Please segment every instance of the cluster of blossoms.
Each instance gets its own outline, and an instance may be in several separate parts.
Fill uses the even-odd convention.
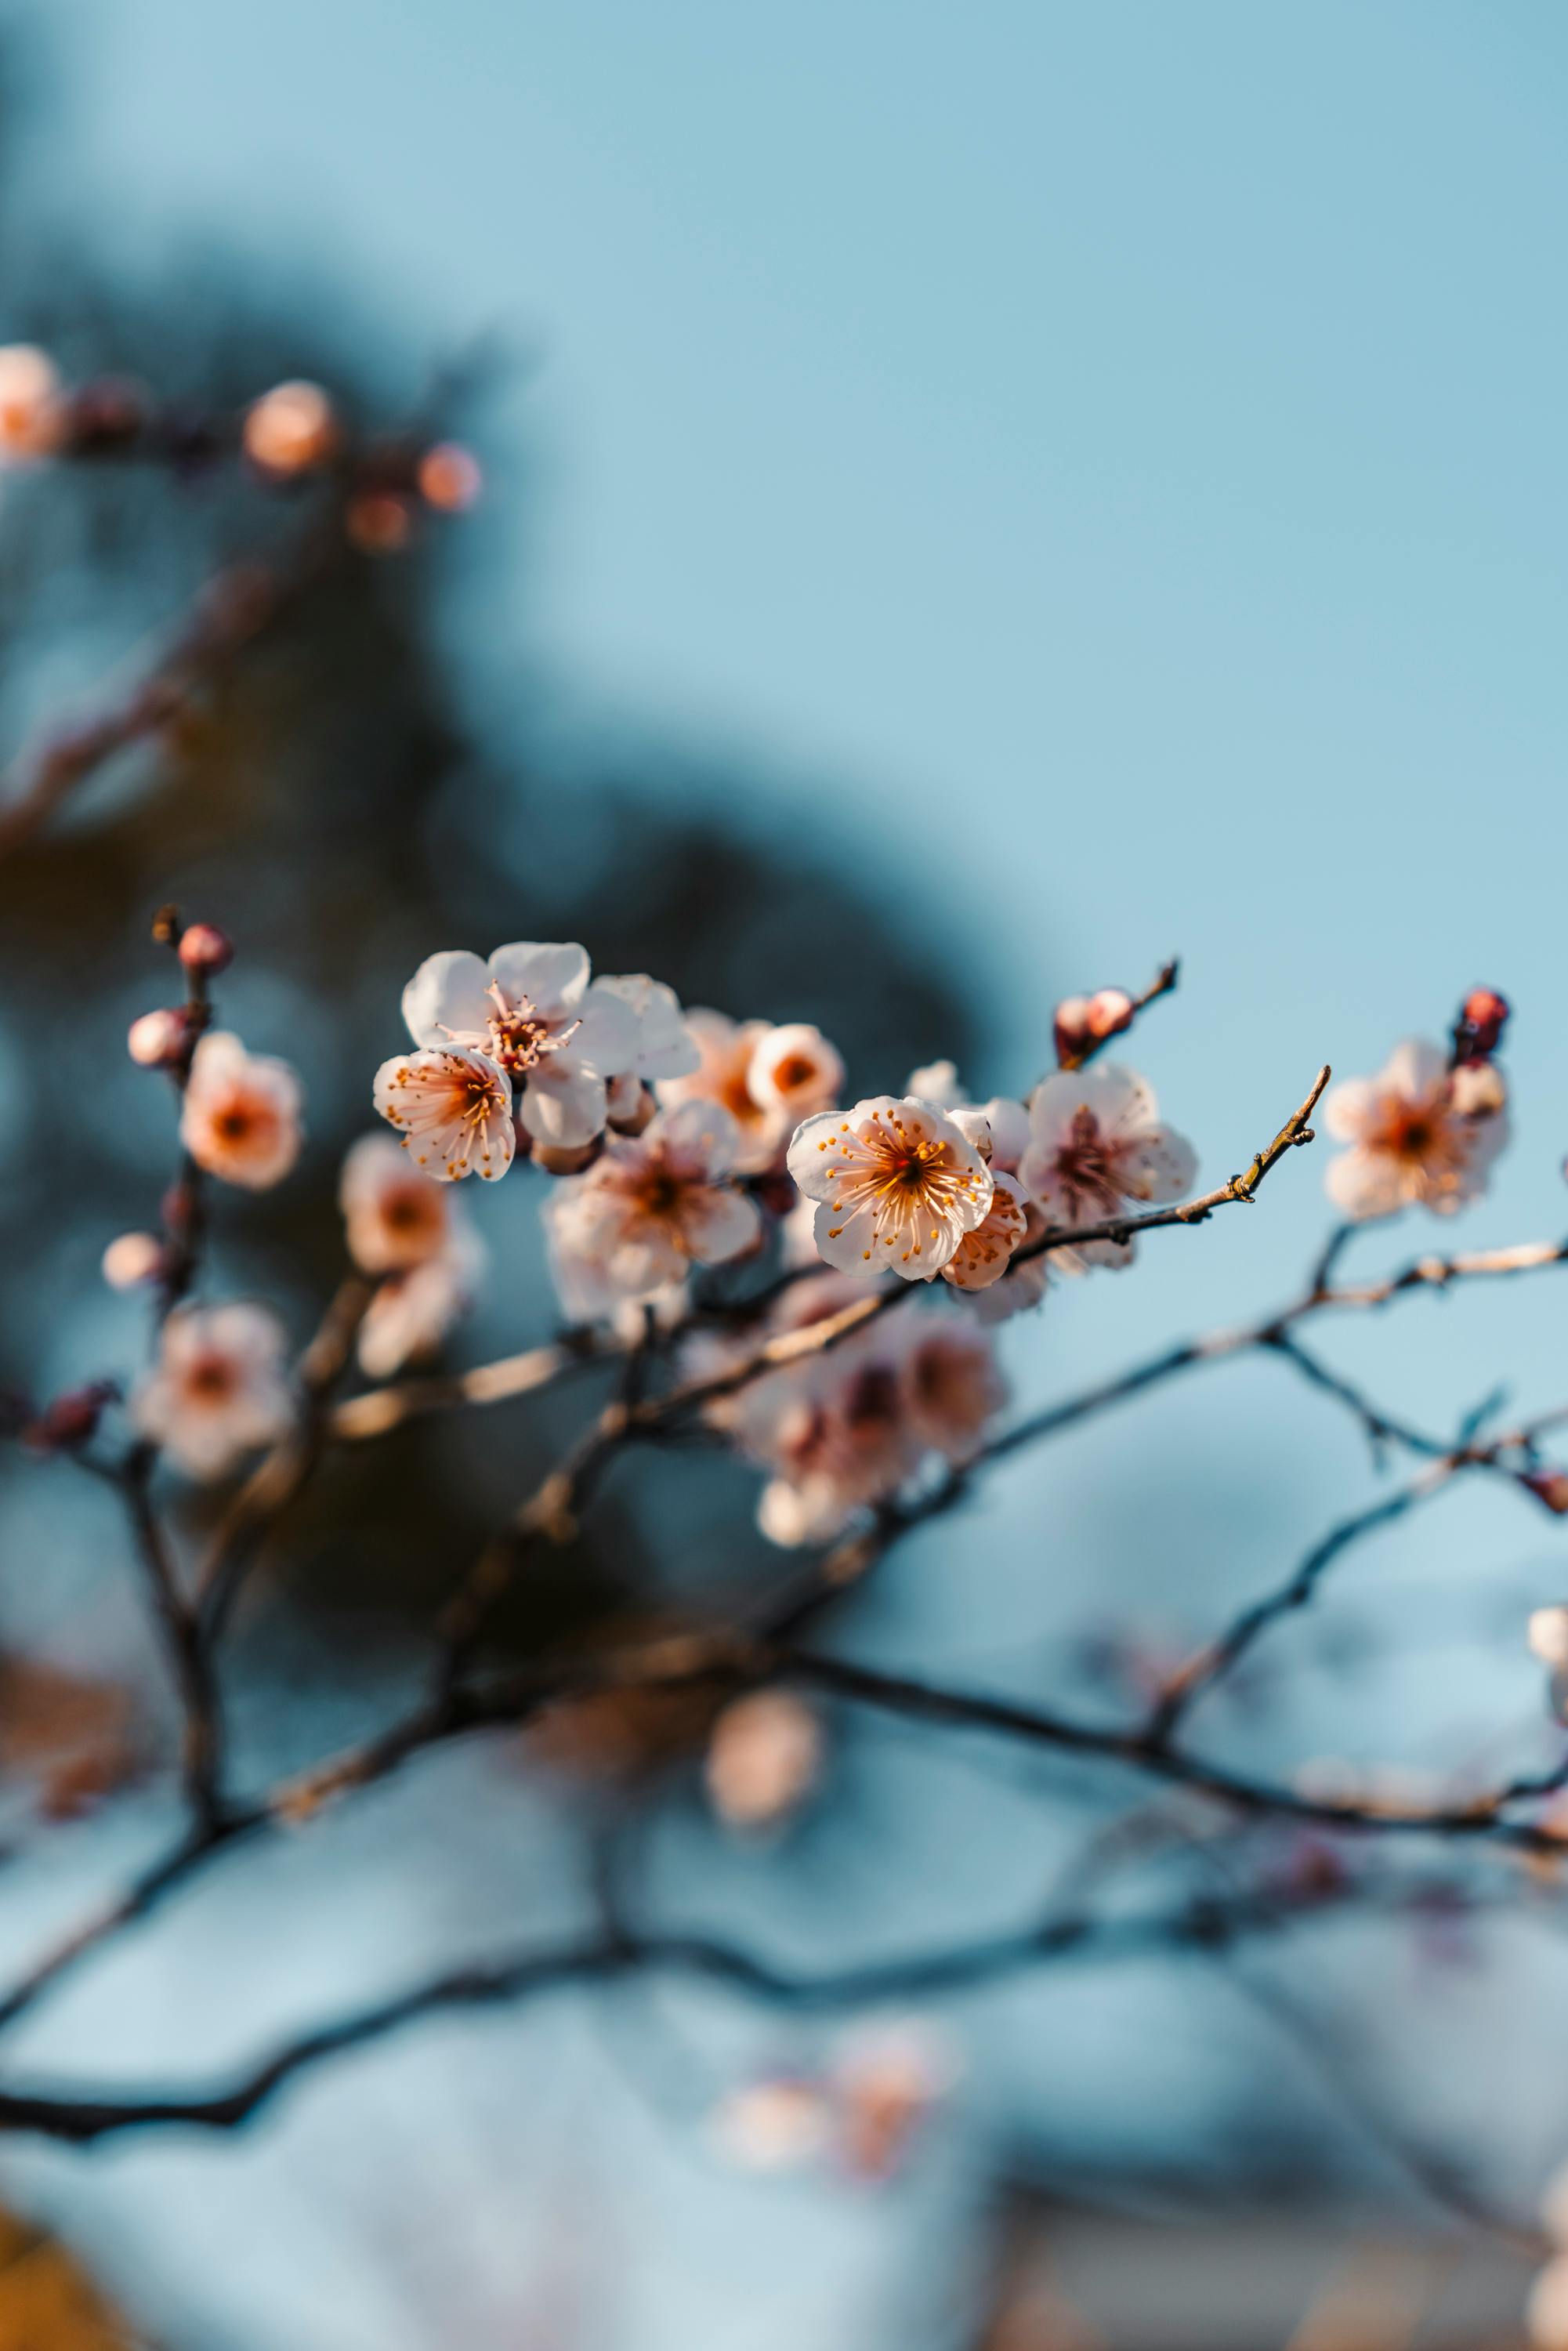
[[[335,472],[347,493],[344,514],[347,535],[365,554],[393,554],[409,543],[421,509],[449,514],[467,509],[481,492],[481,472],[472,454],[459,444],[389,441],[352,450],[332,399],[320,385],[300,379],[279,383],[255,399],[231,424],[159,411],[141,384],[118,376],[68,386],[50,355],[34,345],[0,346],[0,465],[30,465],[50,458],[146,450],[184,469],[208,465],[228,446],[236,446],[253,479],[277,488]]]
[[[1493,1162],[1508,1141],[1507,1089],[1495,1058],[1509,1015],[1509,1005],[1493,990],[1479,987],[1464,1000],[1448,1050],[1424,1040],[1405,1040],[1376,1077],[1352,1080],[1333,1089],[1323,1102],[1324,1124],[1335,1138],[1352,1146],[1330,1163],[1325,1180],[1330,1197],[1347,1217],[1359,1222],[1419,1205],[1437,1214],[1450,1215],[1483,1195]]]
[[[845,2039],[834,2060],[820,2072],[771,2074],[741,2087],[724,2101],[714,2117],[717,2145],[734,2164],[749,2170],[779,2171],[830,2161],[863,2181],[884,2181],[906,2161],[921,2127],[955,2085],[958,2069],[951,2047],[925,2026],[910,2022],[867,2028]]]

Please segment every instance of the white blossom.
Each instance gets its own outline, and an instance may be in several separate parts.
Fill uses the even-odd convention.
[[[1074,1071],[1059,1071],[1042,1081],[1030,1100],[1030,1141],[1018,1170],[1022,1187],[1039,1203],[1050,1225],[1069,1228],[1116,1218],[1134,1206],[1176,1200],[1190,1188],[1196,1176],[1197,1157],[1186,1140],[1160,1122],[1155,1094],[1144,1078],[1120,1065],[1100,1064]],[[1064,1270],[1076,1271],[1089,1265],[1125,1266],[1133,1259],[1134,1243],[1103,1239],[1056,1253]]]
[[[838,1099],[844,1079],[844,1064],[837,1050],[814,1025],[792,1022],[772,1029],[758,1041],[747,1068],[747,1084],[750,1095],[765,1111],[771,1109],[794,1123],[810,1114],[830,1108]]]
[[[589,957],[580,945],[523,943],[497,948],[486,965],[467,950],[444,951],[427,958],[402,994],[402,1014],[416,1045],[432,1051],[448,1048],[482,1058],[519,1091],[518,1114],[528,1135],[549,1145],[573,1149],[591,1143],[606,1125],[606,1078],[631,1070],[640,1047],[639,1018],[619,994],[602,981],[591,984]]]
[[[294,1406],[284,1367],[285,1336],[276,1316],[259,1305],[238,1302],[210,1308],[185,1306],[172,1313],[163,1326],[157,1364],[133,1394],[131,1409],[137,1426],[193,1479],[207,1481],[220,1478],[248,1452],[281,1438],[293,1423]]]
[[[802,1698],[789,1691],[761,1689],[724,1707],[713,1726],[704,1768],[705,1784],[715,1810],[732,1828],[755,1829],[773,1825],[799,1806],[817,1781],[822,1759],[822,1733],[818,1715]]]
[[[460,1181],[476,1171],[483,1180],[497,1181],[510,1168],[516,1149],[511,1089],[504,1074],[483,1055],[465,1050],[421,1050],[393,1057],[378,1069],[371,1092],[375,1108],[402,1134],[402,1146],[434,1181]]]
[[[434,1353],[454,1322],[473,1304],[486,1255],[476,1235],[455,1213],[443,1245],[433,1256],[386,1275],[378,1284],[361,1322],[356,1347],[361,1369],[371,1380],[389,1378],[409,1363]]]
[[[923,1280],[941,1272],[967,1234],[976,1231],[990,1209],[994,1186],[984,1158],[947,1113],[913,1097],[866,1098],[845,1113],[827,1113],[807,1120],[798,1129],[789,1147],[788,1168],[800,1191],[820,1204],[814,1226],[818,1250],[826,1262],[848,1273],[891,1269],[905,1280]]]
[[[686,1013],[686,1027],[697,1049],[700,1061],[695,1072],[658,1082],[656,1090],[661,1106],[668,1108],[691,1100],[719,1104],[733,1118],[740,1140],[735,1167],[739,1174],[759,1174],[773,1166],[791,1129],[791,1118],[774,1102],[761,1102],[750,1090],[750,1071],[757,1050],[771,1032],[770,1024],[758,1020],[740,1022],[706,1008],[693,1008]]]
[[[725,1262],[756,1245],[762,1232],[758,1210],[733,1182],[739,1140],[728,1114],[711,1102],[690,1101],[663,1112],[636,1137],[610,1136],[591,1169],[560,1185],[549,1221],[552,1247],[584,1288],[597,1283],[612,1299],[650,1299],[684,1277],[691,1266]]]
[[[420,1172],[395,1141],[377,1133],[361,1138],[345,1156],[339,1186],[349,1253],[360,1269],[373,1275],[404,1271],[438,1254],[448,1242],[458,1213],[446,1188]]]

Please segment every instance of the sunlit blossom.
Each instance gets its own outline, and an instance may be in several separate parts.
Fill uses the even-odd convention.
[[[610,1136],[600,1157],[586,1174],[563,1185],[550,1221],[555,1247],[586,1269],[596,1269],[608,1292],[620,1299],[647,1299],[683,1278],[691,1266],[723,1263],[756,1245],[762,1232],[758,1210],[733,1182],[738,1138],[727,1114],[713,1103],[693,1101],[661,1113],[639,1136]]]
[[[740,1140],[735,1166],[739,1174],[758,1174],[774,1165],[790,1132],[791,1119],[775,1104],[760,1102],[750,1090],[749,1074],[755,1054],[770,1032],[770,1024],[759,1020],[737,1021],[706,1008],[691,1008],[685,1013],[685,1025],[700,1056],[696,1071],[657,1084],[660,1104],[668,1107],[691,1100],[716,1102],[733,1118]]]
[[[496,949],[486,964],[467,950],[444,951],[427,958],[402,994],[403,1017],[416,1044],[432,1051],[448,1048],[481,1057],[520,1092],[517,1112],[528,1134],[547,1144],[572,1148],[591,1144],[606,1125],[606,1077],[632,1068],[642,1044],[639,1018],[612,987],[591,980],[588,953],[579,945],[518,942]]]
[[[319,466],[332,453],[338,441],[337,426],[331,402],[319,385],[298,380],[280,383],[256,400],[245,415],[242,436],[246,454],[264,471],[282,476],[294,475]]]
[[[371,1300],[358,1333],[357,1351],[361,1370],[371,1379],[388,1378],[409,1364],[435,1352],[455,1322],[472,1306],[486,1259],[484,1248],[456,1208],[452,1209],[444,1243],[434,1254],[382,1278]]]
[[[245,1455],[286,1435],[294,1418],[294,1405],[285,1371],[285,1336],[276,1316],[259,1305],[238,1302],[211,1308],[183,1307],[170,1315],[162,1333],[158,1363],[134,1393],[131,1408],[137,1426],[193,1479],[207,1481],[222,1477]]]
[[[794,1122],[831,1106],[837,1101],[843,1083],[844,1065],[839,1052],[814,1025],[790,1022],[771,1029],[760,1040],[748,1064],[747,1082],[751,1097],[766,1110],[772,1109]]]
[[[55,364],[44,351],[31,345],[0,346],[0,464],[16,464],[47,457],[59,449],[65,434],[68,412],[62,383]]]
[[[1012,1255],[1022,1243],[1028,1228],[1029,1202],[1018,1180],[992,1166],[993,1197],[982,1223],[963,1238],[953,1256],[942,1270],[943,1280],[967,1292],[986,1290],[1007,1272]]]
[[[439,1253],[448,1241],[457,1212],[446,1188],[421,1172],[392,1137],[378,1134],[364,1136],[346,1154],[340,1182],[340,1201],[350,1254],[362,1270],[373,1274],[405,1271]]]
[[[1396,1050],[1377,1077],[1350,1080],[1330,1091],[1322,1108],[1325,1130],[1352,1147],[1329,1162],[1323,1180],[1330,1197],[1347,1217],[1358,1220],[1388,1215],[1416,1204],[1439,1214],[1451,1214],[1482,1196],[1493,1161],[1508,1139],[1505,1085],[1496,1064],[1480,1061],[1451,1070],[1441,1049],[1424,1040],[1406,1040]]]
[[[734,1701],[719,1713],[711,1733],[703,1773],[713,1809],[732,1827],[755,1830],[776,1823],[799,1806],[816,1782],[821,1764],[822,1735],[819,1717],[805,1701],[790,1691],[761,1690]]]
[[[1060,1071],[1043,1081],[1030,1099],[1030,1142],[1018,1168],[1022,1187],[1038,1202],[1051,1226],[1070,1228],[1111,1220],[1136,1207],[1177,1199],[1193,1186],[1197,1157],[1186,1140],[1160,1122],[1155,1092],[1142,1077],[1121,1066],[1102,1064],[1076,1071]],[[1106,1238],[1057,1255],[1063,1270],[1075,1271],[1091,1265],[1124,1266],[1132,1260],[1134,1244]]]
[[[731,2093],[720,2105],[713,2118],[714,2136],[722,2153],[741,2168],[761,2171],[789,2169],[821,2155],[830,2143],[833,2116],[828,2098],[820,2084],[800,2078],[780,2076],[747,2085]]]
[[[484,1055],[460,1049],[421,1050],[392,1057],[376,1071],[371,1095],[377,1112],[402,1133],[403,1146],[419,1168],[436,1182],[457,1181],[476,1173],[487,1181],[498,1180],[510,1168],[516,1147],[511,1087],[504,1073]]]
[[[835,2143],[847,2167],[862,2178],[880,2180],[891,2175],[907,2157],[917,2131],[956,2079],[957,2063],[949,2045],[930,2030],[914,2023],[864,2029],[847,2039],[833,2068],[831,2087],[836,2120]]]
[[[180,1132],[182,1142],[199,1167],[226,1182],[248,1189],[267,1189],[282,1180],[293,1167],[302,1144],[301,1090],[293,1068],[280,1058],[250,1054],[236,1035],[217,1030],[201,1037],[195,1049],[183,1097]]]
[[[140,1287],[157,1278],[163,1269],[165,1259],[164,1244],[152,1233],[131,1230],[117,1237],[106,1247],[101,1262],[102,1276],[110,1287],[121,1291]]]
[[[915,1441],[956,1464],[968,1458],[979,1446],[988,1426],[1006,1402],[1008,1391],[990,1341],[967,1316],[923,1314],[904,1324],[899,1335],[904,1353],[903,1374],[909,1426]]]
[[[814,1228],[818,1249],[826,1262],[847,1273],[890,1269],[908,1280],[939,1274],[967,1236],[980,1226],[991,1207],[994,1182],[981,1155],[946,1112],[915,1099],[885,1096],[864,1099],[846,1113],[827,1113],[804,1121],[789,1145],[788,1167],[801,1193],[819,1203]]]

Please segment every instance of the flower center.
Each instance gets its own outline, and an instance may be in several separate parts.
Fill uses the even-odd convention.
[[[199,1358],[191,1367],[187,1374],[186,1387],[192,1400],[202,1405],[214,1405],[225,1401],[234,1392],[236,1384],[234,1365],[221,1354]]]
[[[579,1019],[555,1029],[526,996],[509,1001],[497,983],[492,982],[488,992],[497,1008],[489,1015],[489,1058],[508,1073],[525,1072],[536,1067],[544,1056],[560,1050],[581,1025]]]
[[[1122,1194],[1117,1179],[1117,1154],[1103,1136],[1094,1113],[1083,1104],[1074,1113],[1070,1138],[1058,1153],[1056,1165],[1059,1182],[1071,1194],[1103,1204],[1108,1213],[1114,1211]]]

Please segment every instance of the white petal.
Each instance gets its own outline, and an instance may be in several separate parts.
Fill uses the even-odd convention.
[[[606,1077],[638,1067],[639,1025],[632,1008],[601,981],[595,981],[581,998],[576,1017],[579,1023],[565,1050],[580,1066],[587,1067]]]
[[[682,1167],[709,1177],[726,1176],[734,1169],[742,1144],[737,1122],[721,1104],[695,1097],[660,1113],[645,1133],[644,1141],[662,1146],[680,1160]]]
[[[1389,1155],[1355,1147],[1331,1160],[1324,1171],[1324,1186],[1330,1199],[1349,1217],[1359,1220],[1393,1214],[1406,1204],[1406,1188],[1399,1165]]]
[[[638,1022],[637,1052],[632,1067],[639,1077],[648,1081],[674,1078],[695,1073],[702,1063],[699,1049],[673,989],[643,974],[603,977],[593,985],[621,997]]]
[[[1447,1071],[1447,1056],[1437,1045],[1421,1039],[1405,1039],[1395,1048],[1382,1073],[1381,1084],[1413,1100],[1423,1100],[1439,1088]]]
[[[1177,1199],[1192,1188],[1197,1170],[1197,1154],[1188,1141],[1170,1128],[1156,1126],[1124,1145],[1117,1155],[1115,1164],[1124,1192],[1135,1200],[1157,1204]]]
[[[576,1011],[587,986],[591,963],[586,951],[580,945],[520,942],[498,947],[489,958],[488,975],[499,983],[507,998],[515,1003],[525,998],[542,1014]]]
[[[485,993],[488,976],[482,959],[469,951],[444,951],[426,958],[402,993],[402,1007],[404,1019],[416,1044],[437,1049],[450,1043],[455,1037],[485,1037],[493,1004]]]
[[[841,1217],[830,1202],[823,1202],[816,1210],[812,1232],[820,1258],[841,1271],[859,1275],[880,1273],[883,1269],[879,1259],[894,1254],[886,1249],[878,1252],[873,1211],[862,1207]]]
[[[709,1265],[725,1262],[754,1246],[760,1236],[761,1219],[756,1205],[743,1195],[725,1186],[702,1187],[683,1209],[681,1219],[682,1238],[696,1262]]]
[[[1331,1089],[1322,1101],[1321,1121],[1325,1131],[1336,1140],[1356,1143],[1375,1113],[1381,1092],[1379,1082],[1368,1078],[1350,1079]]]
[[[592,1142],[604,1128],[607,1109],[604,1080],[584,1070],[559,1067],[565,1055],[548,1058],[529,1072],[520,1100],[520,1115],[526,1130],[537,1140],[562,1147],[577,1148]]]
[[[800,1123],[790,1142],[787,1158],[788,1172],[800,1191],[811,1199],[825,1200],[831,1196],[834,1179],[828,1173],[830,1165],[836,1166],[835,1143],[850,1133],[850,1121],[839,1113],[820,1113]]]

